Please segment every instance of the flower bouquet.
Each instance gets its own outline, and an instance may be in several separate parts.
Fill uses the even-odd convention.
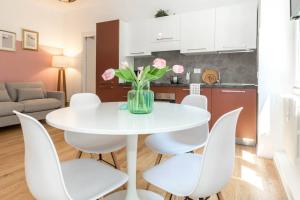
[[[129,67],[128,63],[122,63],[122,66],[118,69],[111,69],[113,68],[108,69],[103,73],[102,78],[107,81],[112,79],[116,76],[121,79],[127,82],[132,82],[132,90],[129,91],[127,96],[128,102],[128,108],[131,113],[138,114],[144,114],[151,113],[153,108],[154,97],[154,93],[150,89],[150,82],[159,79],[163,77],[167,72],[172,71],[178,74],[184,72],[184,67],[181,65],[174,65],[171,69],[167,64],[165,59],[158,58],[153,61],[153,66],[142,67],[138,68],[138,74],[136,75],[133,68]]]

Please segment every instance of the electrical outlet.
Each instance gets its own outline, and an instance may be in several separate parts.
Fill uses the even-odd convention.
[[[201,68],[194,68],[194,73],[197,74],[201,74],[201,70],[202,72]]]

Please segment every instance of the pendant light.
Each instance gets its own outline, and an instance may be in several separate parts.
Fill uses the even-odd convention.
[[[59,1],[67,3],[71,3],[77,0],[59,0]]]

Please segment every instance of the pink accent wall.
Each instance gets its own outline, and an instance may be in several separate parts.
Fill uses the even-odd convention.
[[[17,51],[13,52],[5,51],[0,51],[0,82],[17,81],[43,81],[47,89],[51,91],[56,90],[58,69],[51,67],[52,55],[62,54],[62,49],[56,48],[51,47],[41,46],[38,51],[22,50],[22,43],[18,40],[16,46]]]

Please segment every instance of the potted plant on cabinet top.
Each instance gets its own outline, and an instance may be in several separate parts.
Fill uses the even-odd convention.
[[[142,67],[138,68],[138,75],[135,74],[133,68],[129,67],[128,63],[122,63],[122,66],[118,69],[111,69],[113,68],[108,69],[103,73],[102,78],[107,81],[112,79],[116,76],[121,79],[132,83],[132,90],[129,91],[127,97],[128,108],[131,113],[138,114],[144,114],[151,113],[153,108],[154,97],[154,93],[150,89],[150,82],[162,78],[167,72],[172,71],[178,74],[184,72],[184,67],[181,65],[175,65],[171,68],[167,65],[166,60],[160,58],[156,58],[153,62],[152,66]]]
[[[161,9],[160,10],[159,9],[155,15],[155,19],[156,18],[162,17],[169,16],[169,11]]]

